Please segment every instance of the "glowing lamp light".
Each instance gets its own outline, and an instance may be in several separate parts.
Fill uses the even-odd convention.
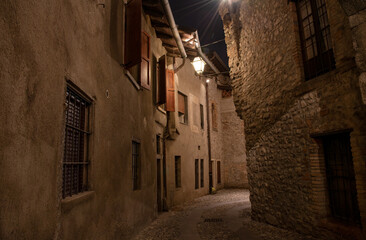
[[[192,63],[195,70],[198,74],[201,74],[204,70],[205,64],[206,64],[201,57],[195,57]]]

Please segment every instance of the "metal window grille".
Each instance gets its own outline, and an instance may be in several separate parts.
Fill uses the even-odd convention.
[[[202,158],[200,161],[200,186],[203,187],[204,187],[204,161]]]
[[[201,129],[204,129],[204,108],[202,104],[200,104],[200,117]]]
[[[87,190],[88,184],[88,136],[91,134],[88,132],[89,126],[89,112],[90,102],[69,87],[68,86],[66,96],[66,120],[64,148],[63,169],[63,183],[62,194],[63,198],[74,195]]]
[[[297,4],[301,41],[303,56],[305,75],[306,80],[313,78],[330,71],[335,68],[335,62],[331,39],[330,30],[325,0],[299,0]]]
[[[329,199],[332,216],[335,218],[348,223],[359,224],[360,222],[360,213],[357,198],[357,194],[354,170],[351,150],[349,133],[344,133],[342,134],[332,135],[324,137],[323,140],[326,168],[326,173],[328,185]]]
[[[181,186],[181,157],[179,156],[175,156],[175,180],[176,188],[180,188]]]
[[[195,189],[198,189],[199,187],[199,160],[197,159],[195,159]]]
[[[132,144],[132,167],[133,185],[133,190],[137,190],[140,189],[141,177],[141,173],[140,175],[141,170],[140,157],[140,143],[133,141]]]
[[[157,154],[161,154],[161,137],[158,135],[156,135],[156,152]]]

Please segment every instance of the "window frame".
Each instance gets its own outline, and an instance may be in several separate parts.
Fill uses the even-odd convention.
[[[298,20],[298,25],[299,29],[301,50],[302,53],[303,67],[306,81],[317,77],[333,70],[336,68],[332,40],[330,31],[330,27],[327,8],[325,1],[321,0],[324,1],[321,6],[318,7],[317,0],[300,0],[295,2]],[[306,1],[310,2],[311,9],[311,13],[306,11],[308,15],[304,18],[301,13],[301,9],[300,5],[302,1]],[[307,57],[308,52],[307,50],[310,45],[306,47],[306,42],[311,38],[311,44],[313,51],[313,56],[310,58]],[[324,23],[326,22],[329,23],[322,28],[320,22],[319,11],[320,9],[324,10],[324,14],[322,15]],[[308,20],[309,31],[310,37],[305,40],[305,31],[304,22]],[[328,47],[325,47],[325,43],[323,35],[323,31],[328,31],[325,37],[327,42]],[[312,31],[315,33],[312,36]],[[312,22],[310,23],[311,19],[312,17]]]
[[[201,125],[201,130],[204,130],[204,125],[205,127],[204,120],[204,108],[203,104],[200,104],[200,119],[201,123],[200,121]]]
[[[221,161],[217,161],[216,163],[217,167],[217,184],[221,184],[222,183],[221,178]]]
[[[179,91],[178,92],[178,114],[179,122],[182,124],[188,125],[189,124],[188,117],[188,96],[183,93]],[[184,113],[183,113],[179,111],[180,107],[180,103],[179,98],[181,95],[184,99]],[[182,117],[183,115],[183,119]],[[185,121],[182,121],[183,120]]]
[[[64,130],[65,132],[63,141],[64,145],[64,152],[62,164],[63,171],[62,174],[62,198],[64,199],[88,191],[90,187],[89,184],[89,171],[90,161],[89,156],[90,152],[89,150],[91,130],[91,115],[93,102],[91,98],[69,80],[67,80],[65,99],[65,103],[66,107],[65,112],[65,125]],[[74,106],[73,124],[69,124],[69,116],[70,98],[71,94],[83,101],[85,105],[83,113],[80,113],[79,118],[84,118],[83,125],[79,121],[79,127],[73,126],[75,123],[75,108]],[[73,190],[73,186],[74,182],[70,182],[75,180],[74,172],[74,168],[72,168],[72,173],[71,180],[66,180],[66,166],[74,166],[78,166],[77,182],[78,184],[76,191]],[[68,152],[73,150],[78,147],[77,154],[78,161],[68,161],[66,157],[70,156]],[[68,139],[70,130],[73,131],[72,142],[72,146],[68,148]],[[82,136],[75,146],[75,131]],[[67,192],[67,185],[71,189]],[[69,185],[65,183],[69,182]]]

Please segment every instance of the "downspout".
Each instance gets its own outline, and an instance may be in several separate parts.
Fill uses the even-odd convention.
[[[161,0],[162,5],[166,15],[168,22],[174,38],[176,42],[181,55],[183,59],[183,61],[181,65],[174,69],[175,74],[176,73],[184,66],[187,55],[184,47],[177,27],[175,22],[174,18],[169,2],[169,0]]]
[[[212,160],[211,157],[211,136],[210,127],[209,102],[208,87],[207,78],[206,81],[206,109],[207,131],[208,149],[208,160],[209,166]],[[209,168],[209,193],[212,193],[213,181],[212,169]]]

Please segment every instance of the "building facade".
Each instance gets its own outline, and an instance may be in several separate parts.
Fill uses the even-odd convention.
[[[364,88],[363,76],[364,68],[365,13],[363,1],[311,0],[288,1],[284,0],[279,1],[269,0],[259,1],[245,0],[243,1],[230,1],[222,5],[221,14],[224,24],[236,110],[244,122],[247,154],[249,183],[250,187],[253,219],[305,233],[310,233],[328,239],[334,233],[349,239],[363,239],[366,222],[366,200],[365,189],[366,185],[365,150],[366,131],[365,127],[366,107],[362,95]],[[348,7],[349,13],[342,7]]]
[[[0,33],[2,37],[0,56],[0,99],[3,106],[0,110],[0,165],[0,239],[130,239],[133,234],[156,217],[159,212],[209,192],[209,160],[208,156],[206,88],[203,79],[196,76],[188,58],[182,69],[179,51],[170,29],[170,25],[159,1],[118,1],[114,0],[49,2],[45,1],[4,0],[0,5]],[[192,38],[192,32],[179,29],[181,41]],[[186,48],[194,49],[196,44],[184,42]]]

